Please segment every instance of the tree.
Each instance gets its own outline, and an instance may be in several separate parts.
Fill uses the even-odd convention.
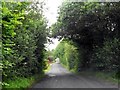
[[[2,73],[3,78],[3,82],[7,82],[7,80],[12,79],[10,78],[14,79],[17,77],[28,77],[39,73],[43,74],[43,70],[45,65],[43,61],[44,54],[45,50],[44,49],[44,45],[46,42],[47,31],[46,26],[46,20],[43,15],[42,10],[43,3],[40,3],[41,7],[39,10],[38,6],[38,2],[33,3],[25,2],[2,2],[3,6],[2,7],[2,44],[3,42],[2,51],[2,64],[1,62],[3,72]],[[3,86],[7,84],[5,83],[3,83]]]
[[[95,47],[104,48],[104,44],[106,41],[106,39],[110,41],[111,41],[115,38],[117,38],[119,41],[120,31],[119,27],[120,25],[119,23],[120,19],[120,3],[110,2],[105,3],[101,2],[63,2],[63,3],[59,10],[59,15],[57,23],[56,23],[53,25],[52,26],[53,36],[60,36],[68,39],[73,41],[73,42],[77,43],[78,47],[80,51],[79,52],[83,51],[82,52],[82,55],[83,57],[81,61],[82,65],[81,68],[85,68],[89,69],[92,64],[91,59],[92,54],[96,53],[93,51],[98,48]],[[99,64],[99,62],[96,63]],[[117,54],[116,56],[118,56]],[[113,64],[112,62],[111,64]]]

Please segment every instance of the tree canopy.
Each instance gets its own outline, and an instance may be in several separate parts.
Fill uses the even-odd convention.
[[[120,39],[120,3],[118,2],[63,2],[62,6],[59,9],[59,14],[58,21],[54,24],[52,25],[51,29],[53,33],[52,34],[53,37],[64,37],[64,39],[68,39],[73,41],[73,42],[77,44],[77,47],[79,51],[80,57],[82,51],[82,59],[77,63],[81,62],[81,68],[90,68],[90,67],[94,69],[100,70],[104,70],[108,71],[115,70],[115,68],[117,72],[120,62],[118,66],[119,59],[119,55],[118,52],[120,52],[118,49],[120,44],[119,45]],[[113,49],[114,47],[114,51]]]

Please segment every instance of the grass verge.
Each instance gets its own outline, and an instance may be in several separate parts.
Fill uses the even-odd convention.
[[[114,84],[118,84],[118,79],[115,75],[117,74],[110,72],[105,72],[95,71],[97,72],[91,71],[83,71],[78,74],[89,76],[92,76],[97,78],[103,80],[114,83]]]
[[[99,79],[103,80],[114,83],[115,84],[116,84],[120,83],[120,79],[119,81],[117,77],[116,78],[116,73],[114,72],[104,72],[100,71],[102,72],[98,71],[85,71],[77,72],[73,69],[71,70],[70,71],[68,67],[63,64],[61,64],[64,68],[68,69],[70,72],[80,75],[90,76],[95,77]]]
[[[6,85],[2,87],[2,90],[10,90],[8,89],[13,90],[26,90],[30,88],[35,84],[41,80],[41,79],[45,77],[45,75],[43,74],[38,74],[30,77],[24,78],[26,77],[20,77],[12,78],[12,79],[7,81],[6,83],[8,83]],[[44,71],[45,73],[49,71],[50,69],[50,65],[48,65],[48,66]]]
[[[108,72],[97,72],[95,73],[96,77],[106,80],[115,84],[116,84],[120,83],[120,81],[118,77],[116,77],[116,73]]]
[[[9,89],[14,90],[18,89],[16,90],[25,90],[30,87],[39,80],[40,80],[45,76],[43,75],[35,75],[27,78],[23,77],[18,77],[13,79],[15,80],[11,79],[13,80],[8,80],[7,83],[9,84],[1,88],[4,90],[8,90]]]
[[[48,65],[47,69],[44,70],[45,73],[49,71],[50,69],[50,65]]]

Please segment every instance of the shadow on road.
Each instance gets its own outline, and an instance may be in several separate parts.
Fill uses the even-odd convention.
[[[93,78],[94,79],[90,78],[89,78],[85,76],[80,76],[79,74],[79,76],[70,72],[66,69],[61,66],[60,64],[54,63],[51,65],[51,67],[50,71],[46,73],[46,78],[45,78],[41,81],[32,87],[35,88],[118,88],[118,86],[110,83],[101,81]]]

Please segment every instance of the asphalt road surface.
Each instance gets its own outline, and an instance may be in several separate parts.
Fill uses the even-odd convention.
[[[33,86],[33,88],[118,88],[118,85],[113,84],[108,82],[102,81],[104,80],[97,79],[93,77],[88,77],[81,75],[77,75],[70,72],[60,65],[61,64],[54,63],[51,66],[51,70],[47,73],[45,74],[48,76],[41,81],[40,82]]]

